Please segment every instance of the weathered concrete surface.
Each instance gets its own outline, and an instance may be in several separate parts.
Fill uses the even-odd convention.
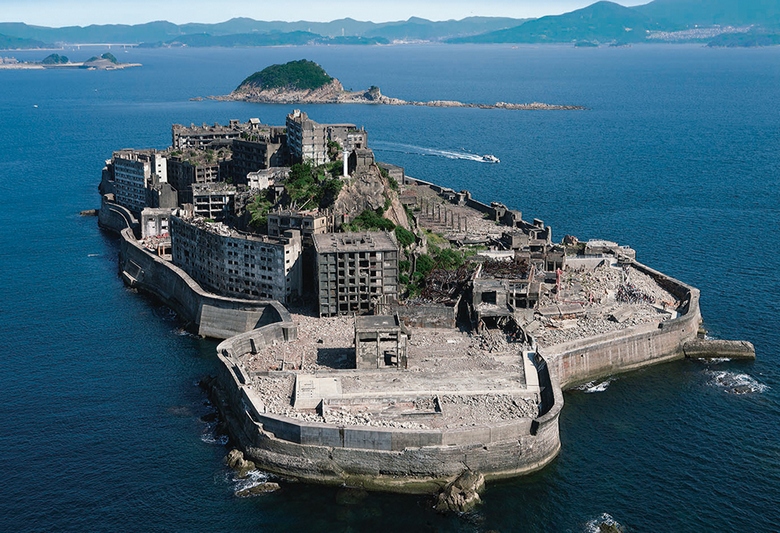
[[[287,322],[286,338],[295,338],[294,325],[290,325],[289,313],[283,305],[273,300],[250,300],[222,297],[206,292],[186,272],[142,247],[136,239],[134,228],[138,223],[127,209],[107,201],[104,197],[99,216],[99,223],[103,228],[120,233],[120,270],[123,280],[130,286],[154,295],[175,311],[186,321],[196,326],[197,333],[202,336],[223,339],[275,322]]]
[[[265,409],[261,391],[256,391],[240,360],[249,350],[283,341],[282,325],[272,324],[227,340],[218,346],[218,355],[221,362],[216,391],[220,399],[216,403],[233,436],[240,442],[246,456],[264,469],[277,474],[310,482],[351,486],[374,490],[420,493],[434,493],[468,470],[479,472],[488,480],[520,475],[541,469],[556,457],[560,449],[558,419],[563,403],[560,388],[545,371],[538,374],[543,391],[541,415],[535,419],[523,418],[498,424],[477,424],[466,427],[425,429],[421,430],[340,425],[309,422],[269,413]]]
[[[701,319],[699,304],[699,290],[639,263],[633,263],[636,268],[655,278],[659,284],[683,302],[677,318],[663,322],[642,324],[627,329],[570,342],[563,343],[539,350],[545,358],[564,389],[596,379],[668,361],[685,358],[683,347],[685,343],[696,339]]]
[[[121,233],[125,228],[130,228],[134,235],[140,235],[140,223],[130,210],[118,204],[108,201],[104,195],[101,199],[101,207],[98,213],[98,225],[103,229],[117,233]]]
[[[685,343],[683,349],[686,357],[691,358],[701,358],[705,359],[712,358],[747,359],[756,359],[755,347],[752,343],[745,341],[715,340],[703,339],[695,339]]]

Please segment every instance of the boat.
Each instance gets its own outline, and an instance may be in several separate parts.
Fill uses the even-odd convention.
[[[486,154],[482,156],[482,161],[492,163],[500,163],[500,159],[495,156],[491,154]]]

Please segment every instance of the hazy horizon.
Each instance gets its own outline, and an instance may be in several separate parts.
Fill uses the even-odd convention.
[[[430,0],[426,2],[403,0],[390,4],[373,0],[337,0],[325,3],[314,0],[292,0],[286,3],[256,2],[233,2],[221,4],[208,0],[171,0],[164,5],[148,0],[81,1],[75,4],[52,0],[0,0],[2,22],[21,22],[32,25],[52,27],[79,26],[110,24],[139,24],[157,21],[166,21],[178,24],[193,23],[220,23],[239,16],[266,21],[294,21],[327,22],[338,19],[347,18],[378,23],[405,20],[411,17],[418,17],[436,21],[467,18],[474,16],[524,18],[535,18],[569,12],[592,4],[597,0],[551,0],[543,3],[532,0],[488,0],[477,4],[464,0]],[[619,4],[627,6],[646,4],[651,0],[619,0]]]

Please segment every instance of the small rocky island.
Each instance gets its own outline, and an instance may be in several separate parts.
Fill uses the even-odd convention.
[[[515,103],[499,102],[492,104],[470,103],[448,100],[420,101],[408,101],[383,95],[379,87],[373,86],[366,90],[358,91],[346,91],[339,80],[331,76],[319,65],[312,61],[303,59],[280,65],[273,65],[253,74],[247,78],[229,95],[213,97],[214,99],[226,101],[244,101],[271,104],[349,104],[406,105],[436,107],[459,107],[489,109],[535,110],[581,110],[585,107],[572,105],[558,105],[535,102],[529,103]]]

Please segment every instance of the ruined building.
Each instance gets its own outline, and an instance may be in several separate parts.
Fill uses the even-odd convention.
[[[183,269],[197,282],[214,293],[226,296],[253,299],[274,299],[284,303],[289,303],[301,295],[301,243],[300,232],[290,230],[280,238],[272,238],[242,234],[220,223],[209,223],[199,217],[171,216],[169,224],[172,246],[173,263]]]
[[[361,232],[359,233],[334,233],[313,235],[316,257],[315,266],[319,312],[320,317],[354,314],[366,314],[372,311],[376,301],[383,296],[397,297],[398,291],[398,245],[394,234],[386,232]]]

